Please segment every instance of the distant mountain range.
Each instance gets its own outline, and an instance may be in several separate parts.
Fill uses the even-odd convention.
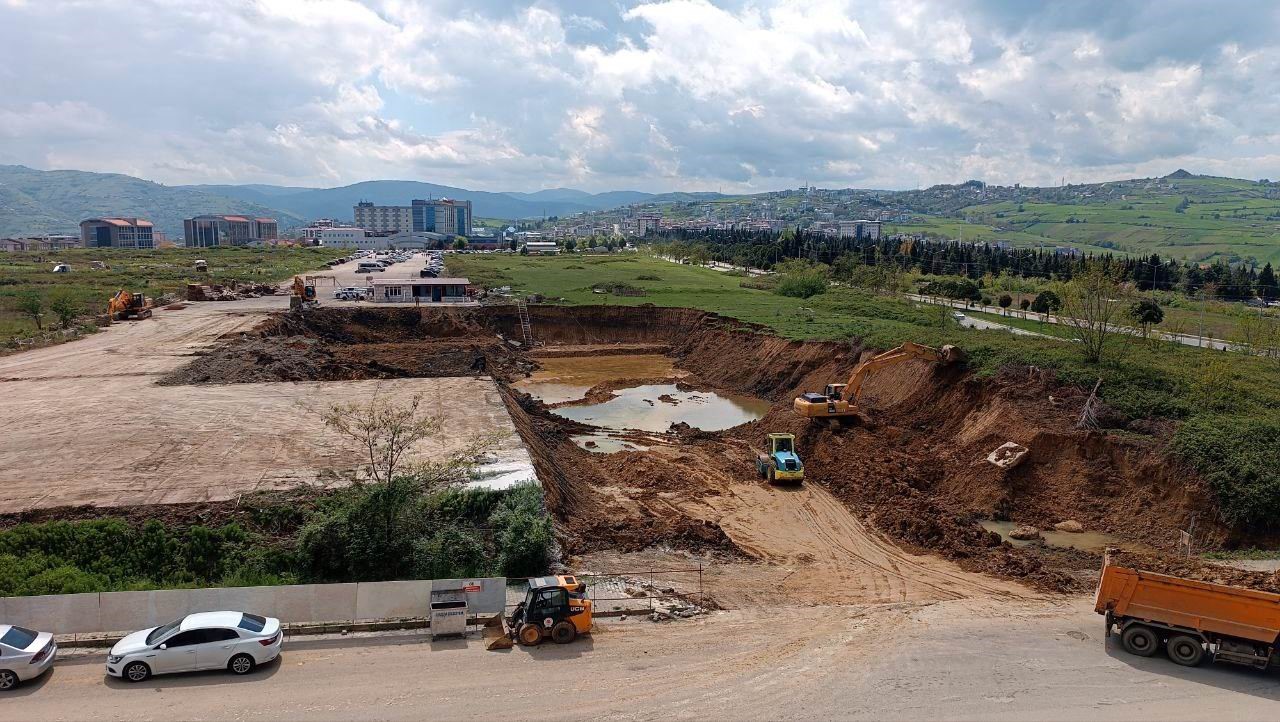
[[[381,205],[407,205],[412,199],[447,198],[472,201],[475,217],[511,219],[571,215],[579,212],[608,209],[635,203],[720,197],[717,193],[653,194],[635,191],[613,191],[594,194],[562,187],[530,193],[504,193],[477,191],[416,181],[374,180],[336,188],[287,187],[257,184],[167,186],[125,175],[66,170],[42,171],[20,166],[0,166],[0,237],[77,231],[80,220],[96,216],[136,216],[150,219],[159,229],[175,237],[182,233],[182,219],[205,213],[232,213],[275,217],[284,229],[297,226],[316,218],[351,219],[355,203],[366,200]]]

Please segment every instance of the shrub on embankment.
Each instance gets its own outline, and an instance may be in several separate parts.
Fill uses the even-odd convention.
[[[551,528],[538,484],[522,484],[506,490],[452,489],[425,493],[400,480],[394,485],[366,484],[319,497],[306,506],[264,504],[243,524],[169,526],[155,519],[137,525],[117,518],[20,524],[0,531],[0,596],[14,596],[210,586],[237,586],[498,575],[531,576],[545,572],[554,552]]]

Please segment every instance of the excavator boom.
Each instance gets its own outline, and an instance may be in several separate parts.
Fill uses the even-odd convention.
[[[947,345],[940,349],[911,342],[906,342],[900,346],[877,355],[857,365],[846,384],[828,384],[824,394],[806,393],[796,398],[792,406],[797,414],[810,418],[839,418],[856,417],[860,413],[857,402],[866,378],[873,371],[902,362],[919,359],[937,363],[954,363],[964,359],[963,351],[955,346]]]

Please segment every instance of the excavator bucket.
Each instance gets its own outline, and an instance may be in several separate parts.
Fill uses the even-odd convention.
[[[507,624],[506,619],[501,613],[487,620],[482,630],[483,637],[486,642],[486,649],[491,651],[498,650],[511,649],[514,645],[513,635]]]

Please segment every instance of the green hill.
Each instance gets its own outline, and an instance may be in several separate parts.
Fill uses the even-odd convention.
[[[0,166],[0,237],[47,233],[78,233],[78,222],[87,218],[104,215],[145,217],[171,237],[181,237],[183,219],[206,213],[232,213],[274,217],[285,227],[296,225],[302,218],[262,205],[189,188],[171,187],[120,174],[104,174],[70,170],[40,171],[21,166]]]
[[[924,231],[976,241],[1004,241],[1016,246],[1068,246],[1090,251],[1110,251],[1132,254],[1155,253],[1184,260],[1280,262],[1280,183],[1192,175],[1182,170],[1165,177],[1052,188],[972,187],[970,193],[957,192],[957,185],[894,194],[894,200],[923,215],[909,223],[892,225],[889,231]]]

